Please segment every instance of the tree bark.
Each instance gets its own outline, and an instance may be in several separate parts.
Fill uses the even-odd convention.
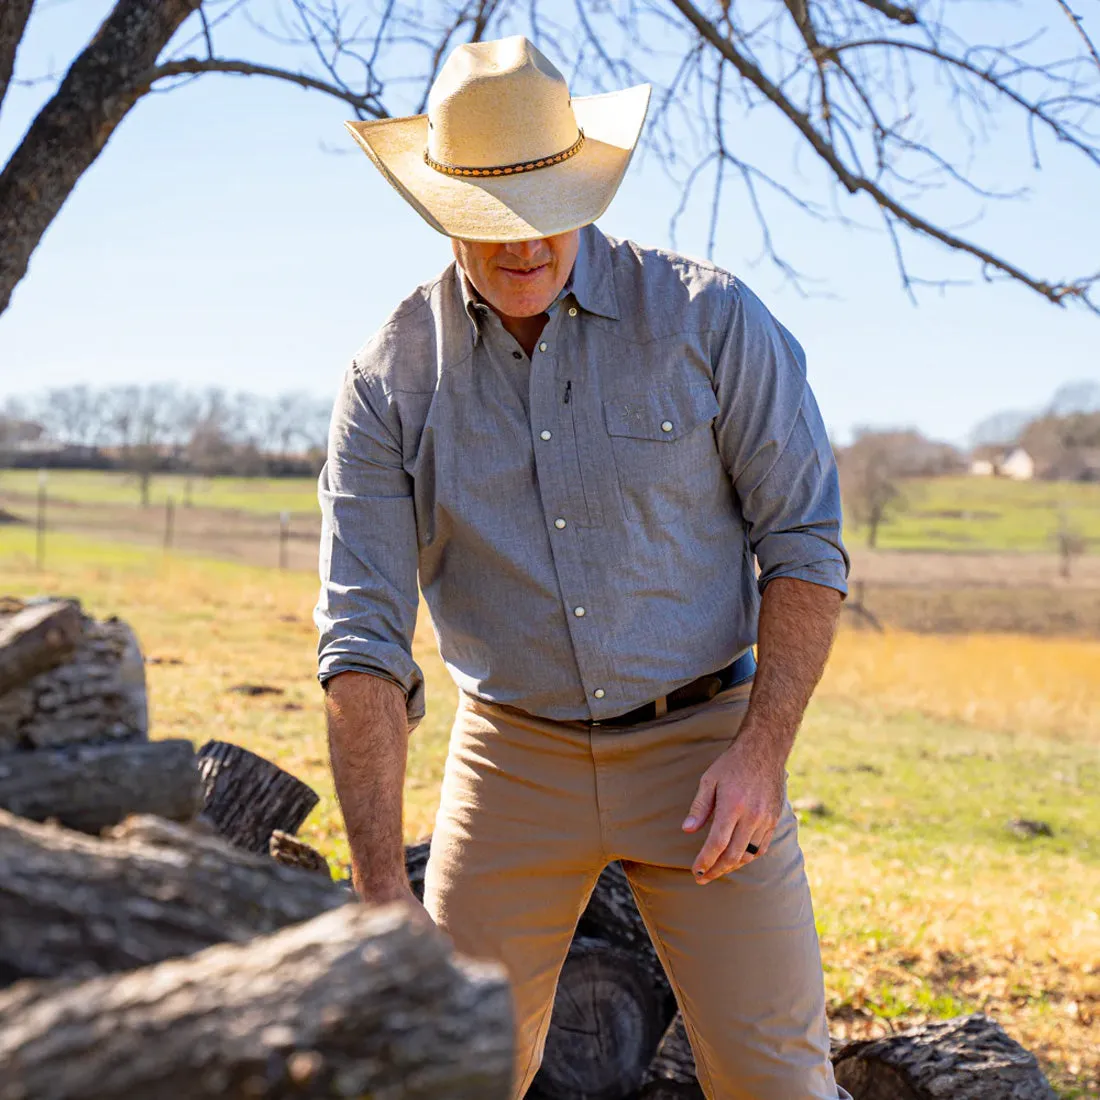
[[[588,938],[575,939],[560,976],[542,1066],[530,1089],[531,1100],[573,1100],[580,1095],[589,1100],[623,1100],[639,1087],[661,1036],[660,1003],[647,970],[629,950]]]
[[[646,1081],[670,1083],[686,1086],[697,1085],[696,1067],[693,1053],[681,1013],[677,1012],[664,1034],[647,1072]]]
[[[84,172],[92,165],[123,118],[148,89],[147,75],[175,31],[198,6],[198,0],[119,0],[84,51],[76,58],[55,94],[40,111],[0,175],[0,315],[7,308],[13,289],[26,273],[30,256]]]
[[[83,615],[81,638],[62,664],[30,678],[23,685],[0,695],[0,751],[56,747],[73,744],[146,739],[148,727],[148,715],[144,663],[138,640],[127,624],[115,618],[100,622]]]
[[[46,1097],[54,1100],[241,1100],[367,1096],[397,1100],[505,1100],[509,1095],[513,1050],[508,986],[499,967],[455,959],[442,936],[427,921],[412,919],[403,905],[372,909],[353,902],[299,926],[241,945],[221,945],[188,958],[85,982],[28,983],[0,995],[0,1100]]]
[[[423,902],[425,873],[430,851],[430,837],[411,845],[406,846],[405,853],[406,869],[412,891],[418,900]]]
[[[14,68],[15,59],[33,4],[33,0],[5,0],[0,6],[0,108],[3,103]]]
[[[656,1080],[646,1085],[637,1095],[636,1100],[705,1100],[704,1094],[698,1083],[681,1083],[665,1080]]]
[[[53,818],[69,829],[95,834],[133,814],[154,814],[173,821],[186,822],[197,816],[203,802],[193,746],[183,739],[66,749],[61,751],[14,753],[0,758],[0,809],[38,822]]]
[[[836,1081],[860,1100],[1003,1100],[1055,1100],[1055,1095],[1033,1055],[1008,1036],[998,1024],[982,1014],[931,1023],[879,1040],[848,1043],[833,1056]]]
[[[0,811],[0,985],[25,977],[85,977],[132,968],[191,953],[223,941],[242,941],[310,918],[347,902],[347,892],[317,875],[283,867],[271,859],[238,851],[215,837],[153,817],[131,817],[102,840],[53,826],[36,824]]]
[[[232,844],[254,853],[268,853],[272,834],[275,829],[293,835],[319,801],[315,792],[305,784],[266,759],[238,746],[218,741],[209,741],[197,752],[204,793],[203,817],[213,824],[218,833]]]
[[[269,845],[269,854],[279,863],[320,874],[331,880],[331,872],[326,858],[308,844],[280,830],[276,830],[272,833]]]
[[[24,686],[34,677],[61,664],[73,653],[83,633],[83,619],[79,606],[71,601],[52,600],[47,602],[25,606],[10,616],[0,616],[0,695]]]

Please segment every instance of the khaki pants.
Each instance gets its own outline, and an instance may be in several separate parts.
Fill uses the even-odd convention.
[[[426,908],[463,954],[502,961],[513,984],[518,1045],[514,1097],[523,1097],[540,1064],[559,974],[576,925],[602,868],[620,858],[679,1003],[696,1057],[698,1077],[708,1100],[851,1100],[835,1083],[830,1065],[820,954],[795,820],[788,803],[767,855],[704,887],[695,884],[690,868],[706,833],[684,834],[680,828],[703,772],[734,739],[747,705],[750,684],[733,687],[713,700],[638,726],[617,730],[542,719],[462,695],[454,726],[426,879]]]

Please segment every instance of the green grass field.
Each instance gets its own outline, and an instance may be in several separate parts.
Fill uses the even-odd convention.
[[[1043,482],[1015,482],[993,478],[960,476],[908,481],[901,484],[906,501],[879,529],[878,547],[901,550],[1054,552],[1060,514],[1064,512],[1073,527],[1090,542],[1091,553],[1100,552],[1100,484]],[[865,542],[866,532],[856,528],[848,533],[853,542]]]
[[[1100,676],[1100,641],[994,636],[953,639],[892,633],[882,636],[852,631],[842,634],[791,761],[791,797],[819,797],[830,812],[804,819],[801,832],[816,899],[832,1025],[835,1032],[866,1036],[925,1019],[979,1009],[989,1013],[1039,1056],[1064,1100],[1096,1096],[1100,1084],[1100,719],[1093,701]],[[120,614],[135,626],[148,657],[172,660],[148,665],[154,736],[233,740],[271,758],[310,783],[323,799],[302,832],[340,867],[348,854],[327,763],[320,690],[314,680],[313,578],[56,535],[46,573],[34,573],[31,532],[0,528],[0,574],[5,592],[78,594],[96,615]],[[413,646],[428,684],[428,716],[412,737],[406,793],[406,834],[411,840],[430,832],[455,697],[424,615]],[[1053,828],[1051,838],[1019,839],[1006,826],[1015,817],[1041,819]],[[283,694],[248,698],[227,690],[240,682],[274,684]]]
[[[191,478],[190,500],[193,506],[263,514],[294,513],[313,513],[317,511],[316,480],[312,478],[243,478],[228,477],[206,478]],[[47,486],[50,499],[85,504],[128,505],[140,506],[140,488],[137,478],[130,474],[101,471],[56,470],[49,472]],[[158,475],[152,479],[150,489],[150,506],[163,505],[170,497],[180,506],[187,498],[187,479],[181,475]],[[0,470],[0,492],[32,498],[38,492],[38,473],[33,470]]]
[[[1100,484],[1034,482],[1020,483],[997,479],[960,476],[904,482],[906,501],[879,529],[878,545],[884,549],[946,551],[984,551],[1053,552],[1060,513],[1065,512],[1074,527],[1090,542],[1089,553],[1100,553]],[[191,487],[191,502],[197,507],[232,510],[255,514],[317,513],[316,484],[312,478],[194,478]],[[140,505],[138,481],[130,474],[92,471],[51,471],[47,486],[51,499],[81,504]],[[11,494],[29,504],[37,490],[36,470],[4,470],[0,472],[0,494]],[[181,505],[186,497],[186,479],[178,475],[154,476],[151,486],[151,505],[162,505],[170,497]],[[847,532],[853,546],[866,542],[866,532],[854,527]]]

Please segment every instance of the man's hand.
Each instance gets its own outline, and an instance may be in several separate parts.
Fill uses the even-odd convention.
[[[793,578],[778,578],[769,582],[762,597],[759,628],[758,667],[749,705],[734,742],[703,775],[683,829],[693,834],[712,818],[711,830],[692,867],[697,882],[703,885],[765,855],[782,812],[785,793],[785,765],[807,705],[824,668],[839,617],[841,597],[837,590]],[[750,842],[760,849],[755,855],[746,851]]]
[[[704,773],[683,828],[688,833],[698,832],[711,819],[711,828],[692,868],[696,881],[702,886],[766,854],[782,812],[785,790],[784,759],[779,758],[764,736],[757,736],[743,727],[740,736]],[[750,842],[759,849],[755,856],[746,850]]]

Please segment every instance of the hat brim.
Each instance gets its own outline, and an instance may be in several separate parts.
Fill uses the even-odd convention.
[[[573,112],[586,140],[577,154],[559,164],[505,177],[476,178],[448,176],[430,167],[423,158],[429,140],[427,115],[364,122],[346,122],[346,126],[384,176],[433,228],[445,235],[473,241],[507,242],[547,237],[581,227],[598,219],[613,199],[633,155],[647,111],[650,85],[640,85],[614,92],[572,99]]]

